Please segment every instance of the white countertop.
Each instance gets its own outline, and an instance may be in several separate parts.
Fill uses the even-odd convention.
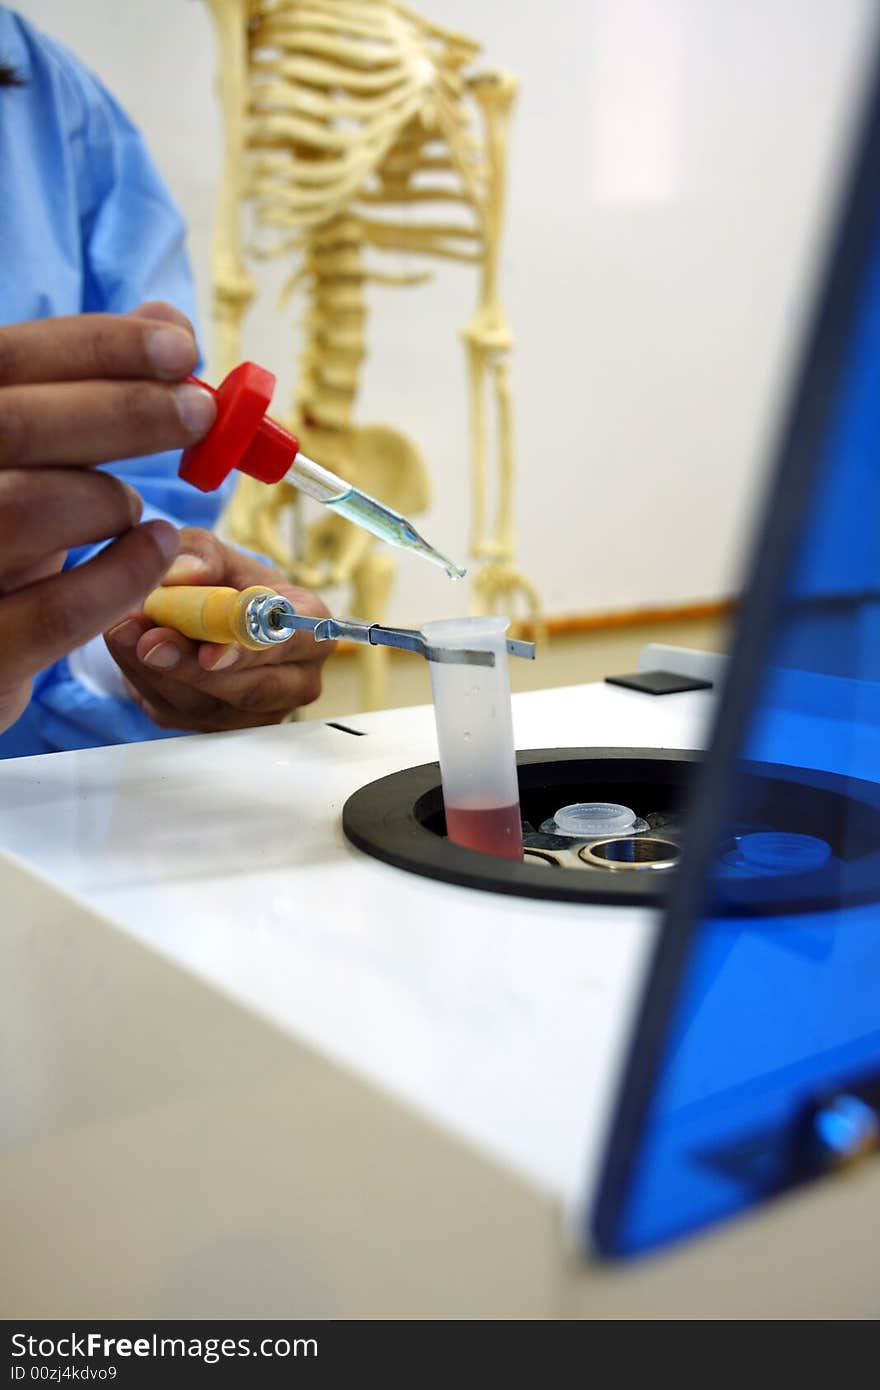
[[[410,875],[351,848],[341,831],[341,807],[351,792],[382,775],[436,758],[432,710],[425,707],[340,719],[367,734],[359,739],[319,722],[14,760],[0,764],[0,847],[14,852],[148,946],[210,983],[238,1006],[252,1009],[554,1195],[570,1210],[580,1202],[591,1174],[643,963],[658,915],[643,909],[581,906],[487,894]],[[655,698],[598,683],[513,697],[517,747],[571,746],[700,747],[712,698],[701,692]]]

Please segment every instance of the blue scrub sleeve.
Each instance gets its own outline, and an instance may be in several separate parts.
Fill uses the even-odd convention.
[[[95,78],[79,65],[68,69],[70,101],[79,101],[81,121],[76,121],[83,258],[83,311],[128,312],[142,302],[159,299],[170,301],[195,321],[194,289],[186,252],[184,224],[139,135],[125,113]],[[65,659],[42,673],[35,682],[32,703],[17,724],[0,736],[0,757],[175,736],[176,731],[159,730],[132,702],[92,692],[74,678]],[[235,483],[231,479],[215,493],[203,494],[178,478],[179,453],[166,453],[109,464],[108,470],[135,487],[144,499],[144,520],[163,518],[179,526],[213,527]],[[92,546],[71,553],[67,564],[81,563],[100,547]]]

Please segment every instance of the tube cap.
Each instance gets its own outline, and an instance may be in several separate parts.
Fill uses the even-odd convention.
[[[746,863],[754,867],[779,873],[797,873],[819,868],[828,860],[831,854],[830,846],[821,838],[803,834],[775,832],[749,834],[742,836],[739,842],[739,851]]]
[[[210,391],[216,401],[217,417],[214,426],[202,441],[184,451],[179,468],[179,476],[205,493],[216,490],[235,467],[266,484],[276,483],[284,476],[299,450],[298,440],[265,414],[272,397],[276,380],[274,374],[252,362],[244,362],[234,369],[216,389],[195,377],[189,377],[188,381]]]
[[[636,820],[635,812],[631,808],[615,803],[593,802],[568,805],[555,812],[554,821],[557,832],[567,836],[589,838],[615,834],[632,829]]]

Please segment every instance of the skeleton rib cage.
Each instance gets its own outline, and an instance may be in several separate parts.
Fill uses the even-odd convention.
[[[506,363],[513,341],[497,290],[508,120],[517,84],[505,73],[470,74],[480,45],[441,28],[392,0],[208,0],[217,27],[226,148],[215,240],[214,310],[222,372],[238,361],[242,318],[255,292],[242,243],[241,207],[250,205],[258,237],[253,256],[295,258],[286,289],[302,288],[308,300],[294,409],[289,421],[309,455],[406,514],[423,510],[430,500],[426,466],[415,446],[391,426],[358,426],[352,417],[367,345],[365,287],[370,281],[392,285],[418,284],[427,274],[400,275],[380,265],[386,252],[472,264],[479,272],[478,304],[463,332],[468,368],[472,486],[471,554],[479,563],[473,586],[474,612],[497,610],[521,598],[533,623],[538,620],[537,592],[514,565],[512,426]],[[232,536],[269,554],[301,584],[351,583],[355,603],[373,620],[381,619],[395,571],[389,554],[337,516],[328,515],[309,529],[303,555],[292,556],[280,523],[296,497],[286,484],[270,490],[243,477],[227,517]],[[497,508],[491,527],[487,517],[487,395],[491,387],[498,435]],[[384,652],[367,652],[366,706],[381,704]]]

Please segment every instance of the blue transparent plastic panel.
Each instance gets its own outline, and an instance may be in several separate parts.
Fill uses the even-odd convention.
[[[739,765],[727,834],[721,839],[712,874],[708,909],[692,948],[667,1047],[613,1242],[618,1253],[637,1252],[745,1208],[788,1185],[792,1169],[792,1123],[820,1093],[880,1070],[880,246],[876,244],[811,500],[773,636],[772,667],[763,679]],[[825,863],[795,875],[748,862],[743,855],[763,843],[741,837],[771,833],[807,834],[828,846]]]

